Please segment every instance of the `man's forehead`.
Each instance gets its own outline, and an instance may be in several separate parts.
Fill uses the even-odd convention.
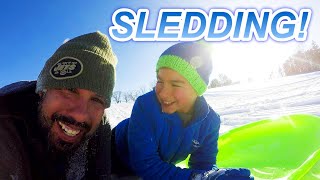
[[[77,88],[53,88],[51,89],[44,89],[43,92],[45,92],[49,90],[75,90],[79,92],[84,92],[90,94],[92,96],[98,97],[103,99],[103,96],[98,94],[95,92],[89,89]]]
[[[103,96],[102,96],[99,94],[98,94],[95,92],[89,89],[75,88],[73,88],[80,92],[83,91],[81,92],[86,92],[91,94],[91,95],[96,97],[103,98]]]

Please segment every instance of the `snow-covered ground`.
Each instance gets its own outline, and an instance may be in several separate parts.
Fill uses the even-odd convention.
[[[286,77],[263,82],[255,83],[241,84],[211,89],[209,89],[204,95],[206,99],[213,109],[220,115],[222,120],[220,134],[239,126],[255,121],[266,118],[274,118],[287,114],[306,113],[320,116],[320,72],[319,72]],[[122,103],[118,104],[114,104],[106,111],[112,127],[116,126],[120,121],[130,116],[133,104],[134,103]]]

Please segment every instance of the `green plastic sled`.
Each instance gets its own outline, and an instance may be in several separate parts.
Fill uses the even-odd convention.
[[[220,136],[218,143],[219,152],[217,158],[217,164],[219,168],[228,167],[242,167],[249,168],[256,179],[291,179],[296,180],[300,179],[307,180],[320,179],[320,117],[306,114],[298,114],[281,117],[276,119],[268,119],[262,120],[236,128]],[[187,168],[188,158],[176,165]]]

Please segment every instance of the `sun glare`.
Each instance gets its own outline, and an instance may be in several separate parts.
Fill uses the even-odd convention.
[[[293,54],[296,47],[293,43],[288,43],[266,42],[262,43],[256,42],[245,42],[241,43],[229,42],[223,42],[212,45],[213,49],[212,58],[213,56],[213,76],[217,76],[219,74],[225,74],[234,82],[262,81],[263,80],[269,79],[272,72],[277,70],[279,66],[285,62],[289,56]]]

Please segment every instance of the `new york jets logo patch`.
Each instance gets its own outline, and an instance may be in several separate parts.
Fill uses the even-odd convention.
[[[83,65],[81,61],[73,57],[65,57],[61,59],[51,67],[50,72],[51,76],[55,79],[59,79],[57,80],[72,78],[76,77],[82,73],[83,69]]]

